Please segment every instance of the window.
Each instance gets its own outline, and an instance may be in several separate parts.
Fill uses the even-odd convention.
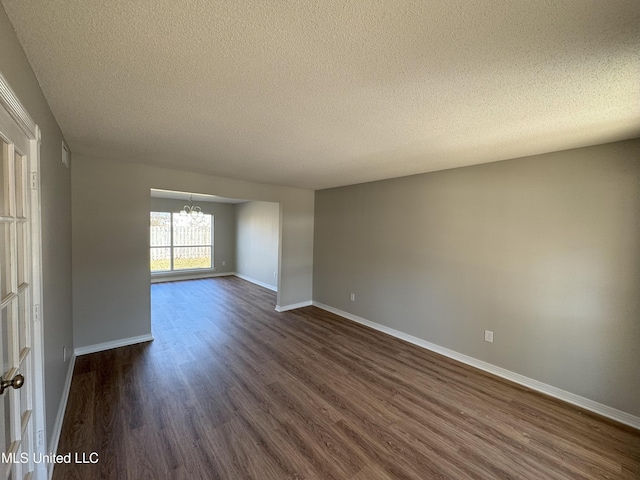
[[[212,215],[205,214],[199,221],[195,222],[189,217],[182,216],[177,213],[161,212],[150,212],[150,272],[165,272],[186,270],[207,269],[213,268],[212,256],[213,220]]]

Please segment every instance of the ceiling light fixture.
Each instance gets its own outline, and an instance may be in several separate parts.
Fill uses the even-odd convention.
[[[180,212],[180,216],[184,218],[188,218],[193,221],[200,221],[204,218],[204,214],[199,206],[194,206],[192,198],[193,196],[191,195],[189,200],[190,204],[184,206]]]

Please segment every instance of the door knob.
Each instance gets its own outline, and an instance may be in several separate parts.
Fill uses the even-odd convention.
[[[21,374],[16,374],[12,380],[6,380],[0,377],[0,394],[1,396],[8,387],[13,387],[14,389],[18,389],[22,387],[24,383],[24,376]]]

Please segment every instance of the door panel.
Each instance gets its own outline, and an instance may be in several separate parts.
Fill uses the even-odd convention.
[[[8,386],[0,396],[0,453],[5,455],[0,464],[0,480],[10,478],[21,479],[33,471],[33,440],[35,436],[33,414],[34,376],[32,354],[33,310],[30,279],[31,266],[30,261],[31,244],[30,231],[30,197],[27,190],[28,170],[28,156],[23,152],[28,152],[29,140],[5,113],[0,115],[0,138],[2,150],[0,205],[0,299],[1,316],[0,337],[0,358],[2,362],[2,380],[15,382],[17,374],[24,376],[24,385],[19,389]]]
[[[9,207],[10,205],[10,193],[8,189],[8,185],[7,178],[10,174],[9,168],[10,164],[9,156],[12,146],[3,140],[1,141],[2,151],[2,161],[0,167],[0,215],[10,215]]]
[[[11,254],[10,250],[11,240],[11,224],[0,221],[0,300],[3,304],[5,300],[7,300],[11,291]]]

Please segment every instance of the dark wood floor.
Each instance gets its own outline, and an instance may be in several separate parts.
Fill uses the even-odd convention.
[[[56,466],[54,479],[354,479],[550,479],[640,479],[640,432],[607,420],[312,307],[285,313],[274,312],[275,294],[234,277],[153,285],[152,290],[154,342],[78,357],[58,452],[99,453],[99,464]]]

